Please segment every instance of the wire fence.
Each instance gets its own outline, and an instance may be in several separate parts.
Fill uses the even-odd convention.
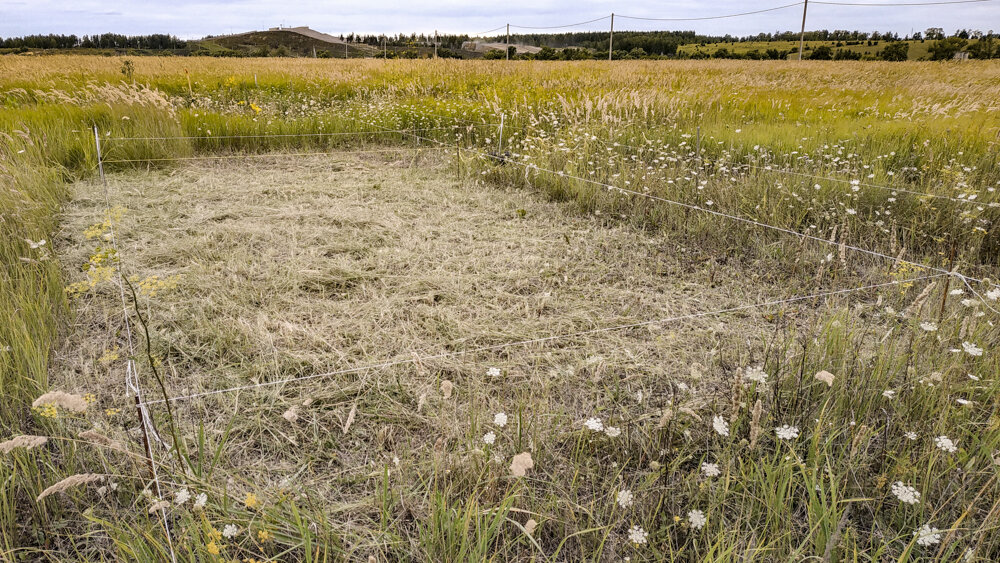
[[[110,191],[103,164],[180,161],[205,161],[221,159],[326,156],[350,153],[356,154],[430,150],[442,151],[455,150],[457,158],[466,153],[488,162],[509,164],[523,168],[526,175],[534,172],[588,184],[619,194],[647,199],[747,225],[869,256],[895,264],[905,264],[928,272],[923,275],[838,289],[833,289],[661,318],[619,323],[613,325],[437,353],[429,352],[334,370],[197,392],[171,395],[164,390],[163,398],[151,399],[144,396],[135,364],[131,358],[126,365],[126,389],[135,399],[140,428],[168,451],[172,448],[157,435],[149,408],[266,388],[274,388],[354,373],[375,372],[402,365],[413,365],[445,359],[472,356],[515,348],[524,348],[653,326],[661,326],[698,319],[777,307],[794,303],[822,300],[942,278],[954,278],[961,281],[976,297],[997,313],[971,283],[993,283],[955,271],[907,260],[858,246],[834,241],[745,217],[570,174],[563,171],[550,169],[509,156],[447,142],[427,136],[428,132],[458,132],[470,127],[499,128],[495,133],[499,139],[503,139],[502,125],[490,123],[458,124],[428,128],[401,128],[362,132],[358,135],[398,134],[410,137],[417,142],[416,146],[382,147],[357,150],[281,153],[253,153],[233,155],[202,155],[189,157],[103,160],[100,148],[101,139],[95,127],[95,141],[98,146],[98,166],[104,186],[107,211],[110,217],[112,206]],[[119,287],[130,355],[136,354],[122,275],[119,267]],[[228,135],[206,139],[258,139],[298,137],[306,138],[322,134],[305,133],[269,135]],[[178,136],[174,137],[110,137],[115,141],[124,143],[154,140],[201,140],[207,137]],[[159,496],[159,478],[155,470],[158,464],[148,438],[145,451],[154,470],[153,479]],[[169,542],[170,526],[165,513],[160,513]],[[112,226],[112,243],[118,252],[116,235]]]

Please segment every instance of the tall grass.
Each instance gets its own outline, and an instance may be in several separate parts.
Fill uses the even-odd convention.
[[[841,239],[946,268],[953,246],[963,269],[990,276],[997,263],[996,214],[999,64],[945,64],[617,63],[338,62],[303,60],[136,59],[137,85],[121,83],[120,59],[56,56],[0,58],[0,369],[0,440],[23,433],[57,437],[43,447],[7,453],[0,467],[0,551],[5,557],[164,560],[168,549],[159,518],[133,506],[143,483],[123,480],[113,514],[94,512],[57,496],[35,503],[43,489],[64,477],[103,465],[143,475],[141,456],[109,452],[75,440],[75,421],[42,417],[30,404],[50,387],[48,365],[62,328],[71,316],[56,255],[60,209],[69,197],[68,183],[95,174],[94,125],[104,136],[109,169],[163,166],[157,159],[212,154],[349,148],[415,142],[381,129],[423,127],[425,135],[454,145],[454,131],[433,131],[465,119],[460,142],[478,177],[500,184],[542,189],[554,198],[578,200],[582,210],[682,234],[720,256],[767,255],[790,287],[808,287],[813,279],[795,261],[802,248],[747,228],[720,231],[718,220],[639,199],[614,196],[580,181],[469,158],[474,151],[493,152],[499,141],[494,124],[504,113],[510,157],[597,181],[649,188],[652,193],[798,230],[839,231]],[[414,488],[384,479],[377,514],[366,514],[361,531],[335,524],[319,499],[287,496],[258,509],[231,497],[209,470],[227,438],[200,430],[197,445],[179,465],[161,467],[165,478],[213,492],[206,510],[173,517],[174,543],[183,561],[211,559],[222,540],[212,523],[223,516],[250,531],[267,530],[276,537],[240,547],[239,556],[320,561],[365,555],[442,560],[630,557],[664,560],[918,560],[995,559],[1000,551],[996,453],[1000,447],[996,359],[943,351],[937,342],[996,345],[996,329],[986,320],[965,315],[956,300],[934,294],[950,311],[933,336],[874,307],[851,315],[846,302],[812,324],[778,323],[764,365],[773,382],[750,387],[734,377],[709,402],[732,425],[730,437],[718,436],[683,411],[664,413],[662,424],[629,427],[624,447],[589,440],[582,429],[541,448],[540,459],[567,464],[569,481],[510,488],[487,471],[445,484],[423,473]],[[953,197],[976,193],[980,206],[929,201],[899,193],[887,220],[885,194],[865,190],[854,197],[837,183],[780,176],[767,166]],[[629,515],[619,512],[601,488],[622,482],[621,473],[644,498]],[[926,502],[908,509],[886,493],[895,480],[917,483]],[[934,552],[916,544],[911,532],[931,520],[950,535]],[[670,178],[708,178],[710,183],[671,187],[644,171],[665,164]],[[890,266],[854,258],[843,278],[857,279]],[[617,541],[634,522],[651,533],[646,547]],[[225,139],[234,135],[362,132],[369,135]],[[919,287],[889,295],[883,305],[902,310],[912,304]],[[955,455],[934,448],[933,436],[962,435]],[[427,518],[408,524],[404,500],[421,499]],[[773,427],[797,425],[804,436],[794,443],[774,438]],[[698,477],[701,461],[719,463],[723,474],[712,481]],[[693,506],[705,511],[709,524],[695,530],[684,517]],[[515,505],[538,518],[542,526],[530,537]],[[831,388],[811,378],[821,369],[838,374]],[[934,316],[928,299],[918,311]],[[732,173],[746,163],[759,168]]]

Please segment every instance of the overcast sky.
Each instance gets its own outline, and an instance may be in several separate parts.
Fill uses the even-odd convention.
[[[721,15],[782,6],[795,0],[717,0],[710,2],[691,0],[660,1],[648,0],[612,1],[590,0],[512,0],[472,2],[455,0],[382,0],[378,2],[242,0],[217,0],[205,3],[191,0],[154,1],[148,0],[111,2],[92,0],[0,0],[0,37],[43,33],[86,34],[109,32],[128,34],[167,33],[189,38],[240,32],[278,26],[306,26],[329,33],[393,33],[405,32],[477,33],[508,24],[524,26],[556,26],[616,14],[616,30],[692,29],[700,33],[741,35],[798,29],[801,23],[801,5],[761,14],[708,21],[656,22],[627,19],[619,16],[691,18]],[[932,27],[943,27],[948,33],[960,28],[1000,31],[1000,0],[960,5],[893,7],[869,7],[810,5],[806,29],[834,29],[894,31],[902,35]],[[609,21],[602,21],[565,30],[607,30]],[[914,0],[846,0],[851,1],[881,3]]]

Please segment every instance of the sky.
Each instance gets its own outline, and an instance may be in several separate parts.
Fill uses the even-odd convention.
[[[280,1],[272,0],[156,1],[148,0],[108,2],[95,0],[0,0],[0,37],[53,33],[85,35],[107,32],[130,34],[168,33],[186,39],[264,29],[279,26],[306,26],[328,33],[392,34],[399,33],[463,33],[471,35],[506,25],[542,27],[572,24],[616,13],[615,30],[691,30],[710,35],[744,35],[800,29],[802,9],[801,5],[749,16],[700,21],[644,21],[622,17],[697,18],[766,9],[789,4],[796,0],[715,0],[711,2],[691,0],[656,1],[652,0],[513,0],[474,2],[455,0],[382,0],[374,3],[319,0]],[[949,33],[961,28],[1000,31],[1000,0],[991,0],[978,3],[928,6],[862,7],[809,4],[806,29],[842,29],[868,31],[893,31],[902,35],[939,26]],[[586,25],[537,32],[607,30],[610,22],[606,19]],[[887,3],[922,0],[841,0],[851,2]],[[512,26],[512,31],[532,31]]]

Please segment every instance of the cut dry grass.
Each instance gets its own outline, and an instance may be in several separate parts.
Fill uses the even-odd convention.
[[[548,554],[594,550],[591,540],[560,546],[565,537],[588,528],[573,515],[582,510],[601,531],[603,550],[620,555],[630,552],[605,505],[608,492],[650,477],[650,467],[674,463],[656,435],[676,415],[694,424],[724,397],[741,366],[761,364],[772,351],[771,335],[810,317],[797,307],[683,321],[454,357],[423,360],[426,356],[717,309],[789,296],[795,289],[777,284],[765,260],[719,264],[676,234],[635,229],[594,214],[580,215],[572,204],[547,202],[528,191],[497,190],[472,178],[456,179],[453,158],[438,152],[403,150],[393,154],[230,160],[111,175],[112,203],[125,209],[118,231],[124,270],[140,289],[153,334],[152,354],[166,376],[168,394],[178,396],[313,375],[395,360],[413,362],[174,402],[180,434],[191,452],[224,443],[214,484],[235,499],[253,493],[273,502],[289,494],[307,494],[361,553],[431,557],[453,552],[436,532],[420,541],[421,522],[464,498],[506,503],[543,523],[538,547]],[[116,290],[109,285],[77,301],[77,321],[54,365],[57,383],[83,391],[121,386],[122,359],[106,360],[106,351],[124,347]],[[98,180],[78,182],[57,243],[65,264],[86,263],[96,243],[80,234],[104,218],[105,194]],[[526,489],[507,480],[514,454],[527,451],[534,461]],[[593,416],[624,433],[596,440],[585,436],[584,421]],[[506,553],[529,555],[535,547],[514,533]],[[129,409],[127,398],[107,394],[102,409]],[[145,376],[146,394],[159,398],[154,381]],[[176,280],[176,287],[161,288],[154,280]],[[619,440],[620,453],[601,453]],[[161,432],[168,425],[158,405]],[[593,465],[594,453],[609,465]]]

